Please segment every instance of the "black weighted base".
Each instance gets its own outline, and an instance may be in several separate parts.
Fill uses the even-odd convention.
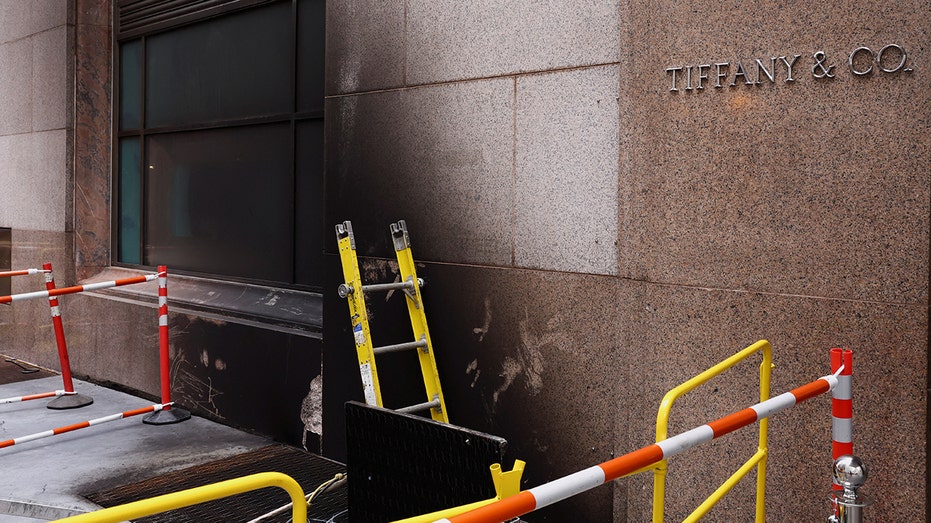
[[[73,409],[83,407],[92,404],[94,400],[91,397],[80,394],[66,394],[58,397],[52,400],[47,404],[47,408],[57,410]]]
[[[165,409],[151,413],[143,418],[143,423],[155,425],[160,425],[176,423],[190,419],[191,415],[189,411],[173,406],[169,409]]]

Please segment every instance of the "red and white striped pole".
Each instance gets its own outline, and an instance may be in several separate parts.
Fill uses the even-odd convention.
[[[77,408],[92,404],[94,400],[88,396],[75,393],[70,364],[60,311],[58,297],[49,296],[49,302],[59,358],[64,390],[69,393],[58,397],[47,404],[47,408],[58,410]],[[47,290],[52,291],[56,289],[53,275],[51,263],[44,263],[43,268]]]
[[[547,506],[653,464],[765,418],[832,389],[837,385],[837,375],[828,375],[808,384],[709,423],[603,463],[505,498],[493,503],[453,517],[437,520],[433,523],[499,523]]]
[[[830,352],[832,372],[836,372],[843,367],[838,376],[838,385],[832,392],[832,415],[833,421],[832,458],[837,459],[841,455],[853,455],[852,430],[852,351],[840,348],[832,348]]]
[[[161,265],[157,267],[158,287],[158,321],[159,343],[160,374],[162,404],[170,405],[164,409],[145,417],[142,422],[149,424],[164,424],[175,423],[189,419],[192,415],[188,411],[178,408],[171,408],[170,378],[169,329],[167,299],[167,266]]]
[[[140,276],[116,280],[62,288],[57,288],[52,290],[40,291],[10,295],[6,296],[0,296],[0,304],[39,298],[50,298],[50,297],[83,292],[133,284],[146,282],[156,279],[155,275]]]
[[[73,392],[68,392],[64,390],[58,390],[54,391],[28,395],[17,397],[13,397],[0,399],[0,404],[4,404],[27,401],[52,397],[58,397],[71,394],[76,394]]]
[[[833,460],[845,455],[853,455],[852,428],[852,351],[841,348],[832,348],[830,352],[831,370],[836,373],[840,370],[838,377],[838,385],[832,392],[832,456]],[[834,480],[833,485],[833,491],[843,491],[843,487]]]
[[[30,268],[30,269],[19,270],[5,271],[0,271],[0,277],[9,277],[25,275],[32,275],[41,273],[46,272],[41,269]]]
[[[10,447],[10,446],[69,432],[108,422],[151,412],[156,412],[168,407],[167,405],[157,404],[146,407],[99,418],[49,430],[0,442],[0,448]]]

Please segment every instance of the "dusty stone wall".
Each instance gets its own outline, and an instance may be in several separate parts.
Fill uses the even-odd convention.
[[[405,218],[428,285],[425,296],[454,422],[506,436],[512,456],[526,460],[529,486],[644,446],[653,439],[656,410],[665,390],[762,338],[774,347],[774,395],[828,373],[830,347],[846,347],[855,351],[855,451],[873,466],[868,489],[881,500],[870,516],[891,521],[920,519],[925,509],[929,207],[927,2],[808,5],[675,2],[517,2],[346,2],[328,5],[327,225],[351,219],[370,273],[393,277],[387,225]],[[821,398],[776,417],[771,424],[768,521],[814,521],[828,515],[831,426],[829,399]],[[729,436],[670,464],[667,520],[680,520],[757,448],[753,430]],[[536,516],[540,520],[643,521],[649,518],[652,479],[638,475]],[[674,411],[672,432],[689,429],[759,399],[756,361],[690,395]],[[730,522],[752,513],[753,481],[741,486],[705,519]],[[344,303],[328,298],[325,344],[332,349],[347,336]],[[330,351],[325,368],[351,373],[353,362]],[[389,304],[378,303],[374,314],[392,319]],[[351,383],[331,394],[359,394]],[[338,264],[334,242],[327,245],[332,265]]]

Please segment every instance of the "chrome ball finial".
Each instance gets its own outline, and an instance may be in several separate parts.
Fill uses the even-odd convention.
[[[868,474],[867,466],[857,457],[850,455],[844,455],[836,459],[834,463],[833,472],[836,482],[847,490],[855,490],[864,484]]]

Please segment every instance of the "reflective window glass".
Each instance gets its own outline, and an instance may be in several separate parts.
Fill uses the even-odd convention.
[[[138,39],[123,43],[120,47],[120,75],[119,98],[119,129],[124,130],[140,129],[142,122],[141,114],[142,106],[142,41]]]
[[[153,128],[288,113],[292,106],[292,51],[291,6],[287,1],[226,16],[148,37],[146,43],[146,128]]]
[[[141,244],[141,225],[142,221],[141,204],[140,147],[140,140],[136,138],[125,138],[119,141],[120,162],[119,171],[119,259],[125,263],[140,264]]]
[[[146,140],[146,203],[147,211],[145,261],[147,265],[169,265],[176,269],[288,283],[291,279],[292,253],[292,170],[290,156],[290,124],[276,124],[153,135]]]

